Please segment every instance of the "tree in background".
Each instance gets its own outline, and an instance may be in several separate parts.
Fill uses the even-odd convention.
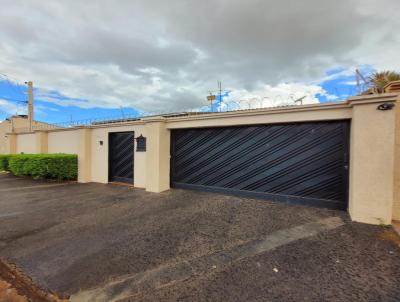
[[[384,86],[390,82],[400,80],[400,73],[398,72],[386,70],[386,71],[377,72],[373,73],[369,78],[368,76],[368,80],[370,87],[370,89],[374,91],[376,93],[381,93],[385,92],[383,90]]]

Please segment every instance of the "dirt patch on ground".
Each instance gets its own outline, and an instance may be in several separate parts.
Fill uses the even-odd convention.
[[[390,228],[385,228],[381,234],[379,236],[380,239],[390,241],[396,244],[396,245],[400,247],[400,237],[395,231]]]
[[[24,302],[28,301],[41,302],[67,302],[68,300],[58,298],[57,296],[51,293],[48,293],[34,285],[29,278],[26,277],[13,266],[0,259],[0,301],[15,302]]]
[[[15,302],[28,302],[27,298],[18,294],[18,292],[14,289],[12,288],[10,284],[4,281],[0,280],[0,301]]]

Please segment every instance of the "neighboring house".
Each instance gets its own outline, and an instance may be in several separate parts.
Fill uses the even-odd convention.
[[[383,87],[383,93],[399,93],[400,91],[400,80],[398,81],[394,81],[390,82]],[[368,89],[362,92],[361,95],[367,95],[378,94],[380,93],[376,91],[376,88],[368,88]]]
[[[384,88],[384,92],[387,93],[399,93],[400,91],[400,80],[398,81],[393,81],[387,84]]]
[[[14,115],[1,122],[0,123],[0,154],[6,154],[10,153],[9,145],[8,140],[8,133],[18,133],[29,132],[29,124],[27,115]],[[33,124],[34,129],[47,129],[47,130],[56,128],[57,127],[43,122],[34,121]]]
[[[10,153],[10,151],[8,147],[7,139],[8,139],[7,133],[14,132],[16,128],[24,128],[28,127],[28,119],[26,115],[16,115],[8,118],[0,123],[0,154],[5,154]]]

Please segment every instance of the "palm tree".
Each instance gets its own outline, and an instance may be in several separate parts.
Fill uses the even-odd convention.
[[[368,82],[370,86],[371,90],[372,90],[376,93],[384,93],[383,89],[385,85],[393,81],[397,81],[400,80],[400,73],[398,72],[386,70],[387,71],[375,72],[370,76],[368,78]]]

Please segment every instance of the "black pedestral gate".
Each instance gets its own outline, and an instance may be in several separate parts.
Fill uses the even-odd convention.
[[[109,181],[122,182],[133,184],[134,158],[134,132],[119,132],[117,133],[109,133]]]
[[[171,186],[175,187],[211,191],[292,203],[297,203],[339,209],[346,209],[348,199],[349,131],[350,125],[349,121],[336,121],[332,122],[316,122],[264,125],[173,130],[171,136]]]

